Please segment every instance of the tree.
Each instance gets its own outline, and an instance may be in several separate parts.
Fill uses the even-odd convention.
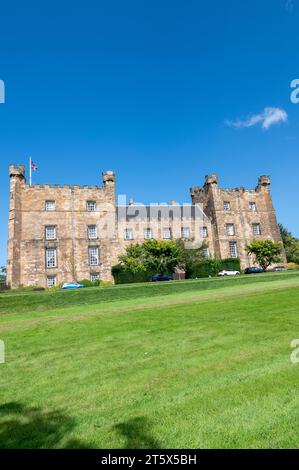
[[[279,224],[280,231],[284,246],[287,260],[289,262],[293,262],[299,264],[299,240],[293,236],[291,232],[290,232],[281,224]]]
[[[146,270],[158,273],[162,275],[166,273],[172,273],[175,267],[180,263],[182,254],[181,249],[176,242],[169,240],[148,240],[141,244],[130,245],[126,250],[126,254],[119,257],[120,263],[133,273],[135,273]]]
[[[144,248],[142,244],[136,243],[138,244],[133,244],[129,245],[126,249],[126,254],[119,256],[119,260],[121,265],[123,266],[129,271],[134,274],[147,270],[145,256],[145,252]]]
[[[178,245],[181,252],[180,258],[178,266],[183,269],[187,272],[191,270],[195,266],[193,265],[198,265],[206,261],[206,257],[204,253],[204,249],[209,247],[207,244],[203,243],[199,247],[195,248],[186,248],[185,240],[180,239],[176,241],[177,246]]]
[[[7,271],[7,270],[5,266],[1,266],[0,269],[0,284],[4,284],[6,283]]]
[[[252,254],[255,255],[256,260],[261,267],[265,271],[272,263],[276,262],[280,262],[281,260],[279,256],[282,249],[282,245],[271,240],[255,240],[248,245],[247,245],[246,249],[248,254]]]

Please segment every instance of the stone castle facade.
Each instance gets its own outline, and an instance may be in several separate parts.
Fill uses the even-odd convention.
[[[102,186],[66,186],[38,185],[31,186],[26,183],[24,166],[9,165],[10,183],[9,231],[8,240],[7,281],[13,287],[34,285],[48,287],[64,282],[83,279],[113,281],[111,267],[118,263],[118,257],[130,243],[143,242],[145,238],[172,239],[184,238],[193,247],[204,243],[206,256],[223,258],[236,257],[240,258],[242,269],[253,264],[253,260],[246,252],[246,245],[255,238],[269,239],[282,242],[270,193],[270,180],[268,176],[260,176],[256,189],[248,190],[244,188],[226,189],[219,188],[216,174],[206,177],[203,187],[191,187],[192,204],[181,206],[175,202],[164,206],[159,205],[143,206],[132,201],[127,205],[125,201],[116,202],[115,175],[110,171],[102,174]]]

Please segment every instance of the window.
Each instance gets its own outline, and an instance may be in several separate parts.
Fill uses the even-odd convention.
[[[55,211],[55,201],[53,200],[48,200],[46,201],[45,202],[45,210],[48,211]]]
[[[226,233],[228,236],[232,236],[235,235],[235,228],[234,224],[230,223],[229,223],[227,224],[226,225]]]
[[[45,236],[46,240],[56,240],[56,226],[46,226],[45,229]]]
[[[254,202],[249,202],[249,210],[252,211],[256,211],[256,203]]]
[[[237,246],[237,242],[233,241],[229,242],[229,249],[230,257],[233,258],[237,258],[238,256]]]
[[[95,225],[89,225],[88,228],[88,239],[97,239],[97,226]]]
[[[163,239],[170,239],[171,237],[171,231],[169,227],[165,228],[163,228]]]
[[[57,258],[56,249],[54,248],[49,248],[47,249],[46,250],[46,267],[49,268],[53,268],[57,266]]]
[[[89,265],[92,266],[97,266],[99,263],[99,251],[98,247],[96,247],[92,246],[94,247],[89,247],[88,251],[89,259]]]
[[[200,237],[203,238],[207,238],[208,236],[208,231],[206,226],[202,226],[204,227],[200,227]]]
[[[99,274],[97,273],[91,273],[90,276],[90,280],[91,282],[95,282],[99,280]]]
[[[152,239],[153,237],[152,230],[151,228],[147,228],[145,229],[144,230],[144,239]]]
[[[47,278],[47,286],[48,288],[53,287],[56,285],[56,276],[50,276],[48,277]]]
[[[96,202],[94,201],[87,201],[86,206],[87,211],[92,212],[96,211]]]
[[[230,202],[226,201],[223,203],[223,207],[225,211],[229,211],[230,209]]]
[[[124,239],[127,240],[133,240],[133,229],[129,228],[126,228],[124,231]]]
[[[205,258],[208,258],[209,256],[209,249],[206,247],[204,247],[202,252]]]
[[[260,224],[258,223],[254,223],[253,225],[252,223],[253,234],[256,235],[261,235],[261,231]]]
[[[182,227],[181,230],[181,234],[182,238],[190,238],[190,228],[188,227]]]

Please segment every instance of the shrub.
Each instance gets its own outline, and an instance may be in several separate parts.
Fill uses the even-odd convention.
[[[221,269],[219,270],[230,270],[239,271],[241,272],[240,260],[237,258],[229,258],[221,260]]]
[[[133,273],[127,269],[126,268],[126,267],[120,264],[119,264],[112,267],[112,274],[114,278],[116,284],[138,283],[143,282],[148,282],[152,279],[151,278],[154,273],[149,271],[144,271]]]
[[[91,281],[87,279],[83,279],[83,280],[78,281],[78,283],[84,285],[86,287],[95,287],[99,286],[100,282],[99,280],[95,281]]]
[[[112,281],[100,281],[99,285],[101,286],[99,287],[105,287],[112,286],[114,285]]]
[[[49,287],[47,287],[44,289],[48,292],[55,292],[60,290],[63,284],[62,282],[61,284]]]
[[[11,288],[9,285],[5,284],[0,284],[0,290],[10,290]]]
[[[299,269],[299,265],[293,262],[289,262],[288,264],[287,262],[287,266],[288,270],[295,270]]]
[[[212,276],[216,276],[217,274],[221,269],[221,260],[217,259],[211,259],[207,259],[206,260],[193,263],[189,268],[186,273],[186,277],[189,278],[199,278]]]

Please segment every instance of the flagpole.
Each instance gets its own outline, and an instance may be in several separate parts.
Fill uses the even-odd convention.
[[[29,185],[32,186],[32,161],[30,156],[29,159]]]

